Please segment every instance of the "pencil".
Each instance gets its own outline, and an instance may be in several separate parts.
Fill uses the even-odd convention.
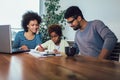
[[[43,49],[44,49],[41,45],[40,43],[39,46],[39,47]]]

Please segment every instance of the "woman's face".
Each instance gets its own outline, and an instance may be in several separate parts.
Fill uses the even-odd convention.
[[[60,42],[60,36],[54,32],[53,31],[50,35],[51,39],[55,44],[59,44]]]
[[[38,22],[36,21],[38,20],[31,20],[27,26],[28,28],[28,33],[29,31],[33,33],[34,33],[34,34],[38,32],[39,26]]]

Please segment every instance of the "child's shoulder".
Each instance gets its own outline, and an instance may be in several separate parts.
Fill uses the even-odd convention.
[[[62,39],[61,42],[62,43],[68,43],[67,40]]]
[[[52,40],[48,40],[44,43],[53,43],[53,41]]]

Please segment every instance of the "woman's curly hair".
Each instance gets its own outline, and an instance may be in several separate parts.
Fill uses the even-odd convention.
[[[31,20],[37,20],[38,24],[42,23],[41,22],[41,18],[37,13],[30,11],[26,12],[22,17],[22,19],[21,24],[25,32],[29,31],[28,30],[28,27],[27,26]]]

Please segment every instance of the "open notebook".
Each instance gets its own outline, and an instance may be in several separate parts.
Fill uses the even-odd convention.
[[[61,54],[57,54],[53,53],[53,51],[46,50],[43,52],[36,51],[35,49],[31,49],[29,53],[30,54],[36,57],[41,57],[54,56],[61,56]]]
[[[0,25],[0,52],[5,53],[16,53],[27,52],[31,50],[26,50],[16,49],[12,49],[12,40],[11,33],[11,29],[10,25]]]

